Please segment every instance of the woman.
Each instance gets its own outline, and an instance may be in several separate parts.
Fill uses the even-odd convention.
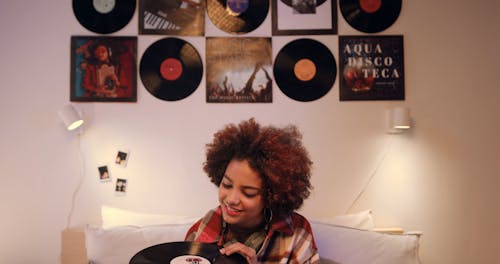
[[[119,66],[111,61],[111,55],[110,48],[104,43],[100,42],[92,45],[90,52],[92,56],[89,61],[85,66],[84,76],[82,85],[86,92],[85,96],[100,97],[109,97],[107,98],[117,97],[120,89],[120,82],[118,76],[120,71]]]
[[[319,263],[319,257],[309,222],[302,216],[294,211],[300,208],[310,193],[310,171],[312,163],[306,150],[301,143],[301,134],[294,125],[279,129],[272,126],[262,127],[253,118],[238,125],[231,124],[216,133],[213,142],[207,145],[206,154],[207,158],[203,168],[211,180],[218,188],[219,206],[209,212],[191,227],[186,236],[187,241],[211,243],[216,242],[221,248],[221,253],[225,255],[240,254],[251,264],[256,263]]]

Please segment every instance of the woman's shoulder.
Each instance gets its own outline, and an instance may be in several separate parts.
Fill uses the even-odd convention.
[[[294,212],[290,215],[293,225],[294,223],[294,226],[300,225],[298,226],[310,226],[310,224],[307,218],[301,214],[297,213],[298,212]]]

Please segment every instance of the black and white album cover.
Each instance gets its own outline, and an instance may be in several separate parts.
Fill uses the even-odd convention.
[[[177,35],[192,36],[204,36],[205,11],[206,1],[202,0],[141,0],[139,3],[139,34]]]

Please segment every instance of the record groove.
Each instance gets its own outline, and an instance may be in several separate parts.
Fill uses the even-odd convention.
[[[275,59],[274,66],[274,74],[275,80],[278,86],[283,93],[294,100],[306,102],[316,100],[326,95],[333,85],[335,81],[337,73],[337,67],[335,59],[328,47],[316,40],[303,38],[305,39],[297,39],[288,43],[280,50]]]
[[[354,28],[362,32],[369,33],[375,33],[383,31],[391,26],[397,19],[400,13],[402,5],[402,0],[340,0],[339,4],[341,12],[346,21]]]
[[[192,94],[199,87],[203,72],[203,66],[201,58],[196,49],[190,43],[178,38],[169,37],[159,40],[150,45],[143,54],[140,64],[140,76],[143,84],[148,91],[154,96],[160,99],[168,101],[175,101],[183,99]]]
[[[216,27],[228,33],[236,34],[243,33],[247,33],[252,31],[259,27],[268,15],[269,7],[269,0],[207,0],[207,13],[209,18]]]
[[[134,14],[136,7],[136,0],[73,0],[72,3],[73,11],[75,16],[81,25],[92,32],[103,34],[107,34],[115,32],[126,26],[130,21]]]

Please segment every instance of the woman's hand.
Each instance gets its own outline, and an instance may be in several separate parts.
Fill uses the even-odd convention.
[[[231,255],[235,253],[237,253],[241,255],[246,259],[249,264],[258,264],[256,252],[253,248],[248,247],[240,242],[237,242],[232,244],[221,249],[220,248],[220,253],[224,255]]]

